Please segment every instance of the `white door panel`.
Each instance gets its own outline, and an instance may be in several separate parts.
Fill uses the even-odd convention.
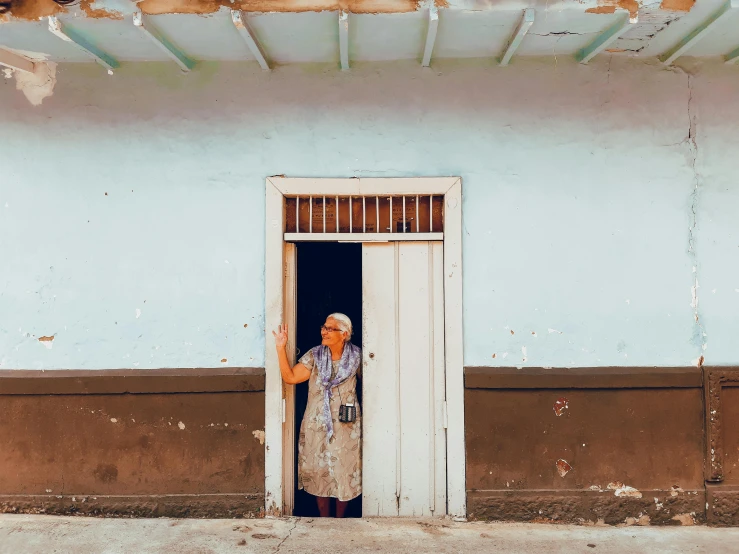
[[[363,359],[362,383],[363,401],[362,411],[363,417],[363,516],[397,515],[398,470],[397,426],[399,422],[397,396],[398,378],[396,353],[395,288],[395,250],[391,244],[363,244],[362,291],[363,313],[363,337],[362,341]],[[368,312],[366,306],[373,307]]]
[[[443,248],[441,242],[398,242],[387,244],[363,244],[363,349],[364,355],[363,386],[364,395],[363,418],[363,515],[385,515],[418,516],[446,514],[446,439],[443,424],[444,386]]]

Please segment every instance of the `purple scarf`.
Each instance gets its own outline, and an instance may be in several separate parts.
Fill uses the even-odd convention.
[[[330,406],[330,399],[332,395],[331,389],[356,374],[361,362],[361,349],[348,341],[344,346],[343,353],[338,365],[336,376],[331,381],[332,365],[332,357],[329,347],[322,345],[317,346],[312,349],[316,367],[318,370],[318,378],[324,389],[323,412],[327,430],[327,443],[333,435],[333,424]]]

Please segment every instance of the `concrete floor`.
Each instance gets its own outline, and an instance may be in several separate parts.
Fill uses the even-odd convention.
[[[739,528],[725,529],[702,527],[625,527],[495,523],[459,523],[448,520],[392,519],[347,520],[317,519],[198,520],[194,519],[107,519],[34,515],[0,515],[0,553],[24,554],[39,553],[139,553],[150,552],[173,553],[308,553],[401,552],[405,554],[475,552],[518,553],[526,552],[601,553],[739,553]]]

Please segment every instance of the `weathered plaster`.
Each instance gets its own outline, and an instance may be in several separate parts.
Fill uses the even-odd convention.
[[[240,9],[247,12],[287,12],[332,11],[344,10],[354,13],[404,13],[416,11],[423,2],[419,0],[242,0],[234,3],[229,0],[199,0],[195,2],[190,0],[142,0],[139,4],[142,11],[149,14],[180,13],[192,13],[205,14],[217,11],[222,7],[233,9]]]
[[[704,358],[712,365],[737,365],[736,341],[737,333],[736,314],[739,309],[739,281],[736,264],[739,247],[739,229],[736,216],[739,197],[736,182],[739,165],[731,152],[731,144],[736,140],[726,124],[729,115],[739,109],[739,80],[724,81],[710,66],[692,78],[692,110],[696,124],[696,140],[698,148],[697,175],[700,179],[697,213],[697,225],[692,235],[698,257],[700,282],[697,290],[700,312],[700,320],[709,336],[704,339],[707,345]],[[717,169],[725,166],[725,171]]]
[[[687,249],[695,178],[687,135],[688,91],[686,75],[643,64],[607,58],[584,67],[561,60],[557,65],[522,59],[513,73],[483,63],[441,63],[432,71],[421,71],[415,63],[358,65],[347,75],[328,65],[282,68],[266,75],[246,64],[207,64],[186,78],[168,64],[128,65],[111,78],[91,66],[68,65],[53,97],[34,109],[14,88],[0,81],[1,103],[12,108],[0,112],[4,177],[0,182],[0,242],[5,261],[0,272],[0,368],[212,367],[225,358],[233,366],[260,366],[264,363],[263,192],[265,176],[360,176],[461,175],[464,195],[465,364],[550,366],[687,365],[696,357],[694,310],[690,307],[694,263]],[[697,209],[696,254],[699,258],[701,319],[710,322],[711,340],[706,359],[734,360],[733,343],[737,330],[731,306],[739,300],[739,283],[733,285],[737,195],[730,193],[735,160],[727,150],[739,137],[724,113],[732,113],[738,85],[731,67],[711,65],[694,73],[691,112],[696,121],[702,189]],[[55,335],[53,350],[44,349],[33,337]],[[44,164],[25,162],[40,147],[47,152]]]
[[[660,7],[662,9],[672,11],[687,12],[691,10],[695,4],[695,0],[662,0]]]
[[[251,59],[233,28],[230,10],[237,7],[247,12],[250,25],[268,58],[275,63],[332,62],[339,58],[337,10],[349,11],[350,62],[420,59],[426,35],[428,12],[433,0],[291,0],[240,0],[143,0],[138,4],[132,0],[83,0],[79,5],[62,8],[50,0],[23,0],[1,19],[3,30],[0,42],[4,47],[51,52],[53,62],[92,61],[87,54],[49,34],[45,17],[55,12],[81,36],[120,61],[167,61],[166,55],[134,30],[130,17],[137,9],[152,14],[156,27],[193,60],[238,61]],[[591,44],[600,34],[623,19],[625,13],[639,16],[639,20],[611,45],[608,52],[645,58],[660,55],[702,23],[720,0],[707,0],[691,11],[664,9],[657,1],[641,2],[634,0],[554,0],[540,1],[535,4],[536,17],[533,27],[516,52],[516,57],[535,56],[570,56]],[[439,13],[439,29],[432,59],[488,57],[494,59],[501,55],[524,10],[533,6],[521,0],[452,0]],[[719,57],[738,47],[733,29],[736,15],[690,51],[692,55]]]
[[[599,0],[599,7],[587,9],[586,11],[590,13],[613,13],[617,7],[628,12],[631,17],[634,17],[638,13],[640,6],[639,2],[636,0]]]
[[[19,71],[14,71],[16,82],[16,88],[23,93],[32,106],[40,106],[44,99],[52,95],[56,82],[56,63],[39,61],[34,64],[34,72],[30,73]]]
[[[9,14],[15,19],[35,20],[64,12],[65,8],[56,3],[52,0],[14,0],[9,10]]]
[[[124,12],[107,8],[100,5],[94,0],[82,0],[80,3],[80,9],[84,12],[87,17],[99,19],[105,18],[112,19],[124,19]]]

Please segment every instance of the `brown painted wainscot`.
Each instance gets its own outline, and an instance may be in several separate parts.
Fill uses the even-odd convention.
[[[737,502],[739,495],[739,390],[739,371],[693,367],[681,368],[628,367],[568,369],[469,367],[465,369],[465,421],[467,453],[467,491],[469,516],[478,519],[556,522],[590,522],[682,525],[706,522],[727,525],[739,525]],[[711,475],[710,452],[721,452],[722,460]],[[714,418],[723,419],[723,427],[704,409],[706,399],[717,406]],[[726,484],[705,485],[708,478]],[[707,511],[706,498],[715,505]],[[706,426],[710,436],[706,447]]]
[[[264,493],[264,368],[206,368],[202,369],[0,371],[0,512],[104,514],[108,515],[194,517],[242,517],[262,510]]]

